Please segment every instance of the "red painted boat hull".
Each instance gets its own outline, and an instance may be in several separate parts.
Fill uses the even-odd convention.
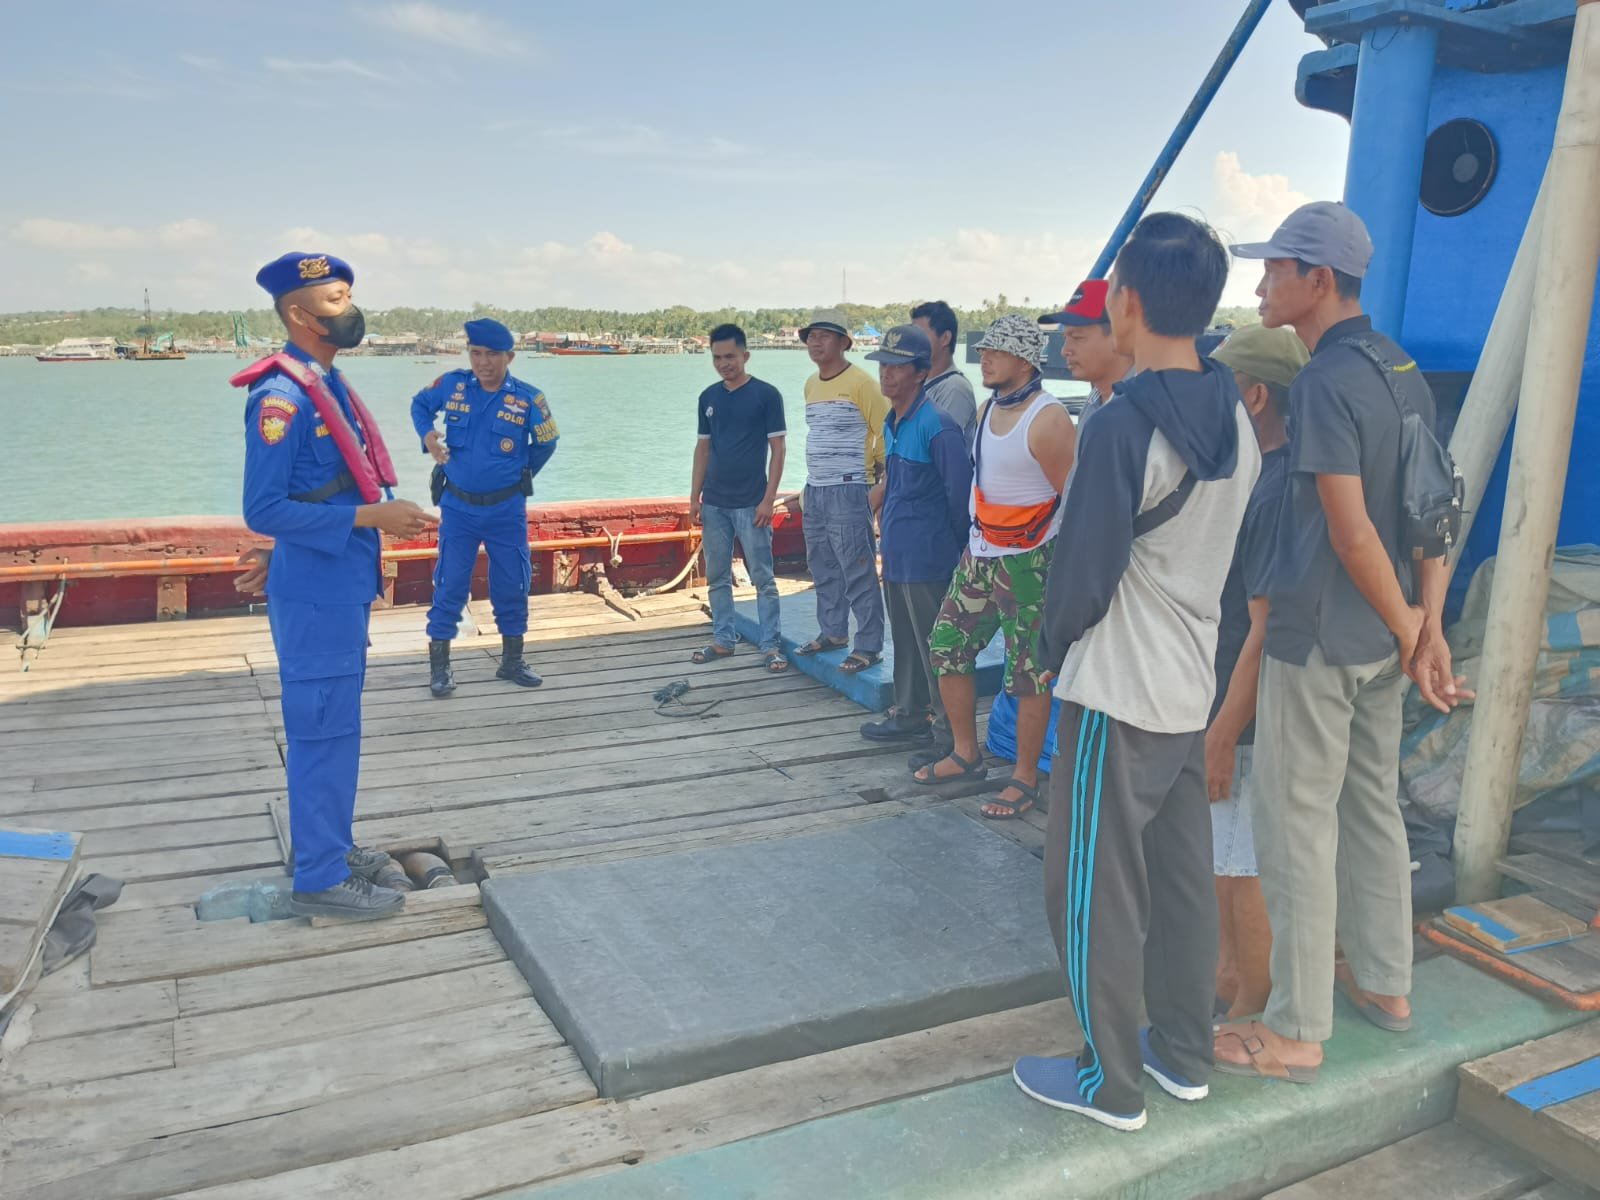
[[[235,571],[185,566],[183,560],[233,558],[250,548],[270,544],[232,517],[183,517],[0,525],[0,567],[49,567],[66,563],[128,564],[177,559],[169,572],[146,568],[138,575],[96,575],[71,578],[57,624],[63,626],[140,622],[175,615],[198,615],[237,611],[248,602],[231,585]],[[532,594],[578,589],[582,567],[602,563],[612,585],[624,591],[663,584],[681,573],[692,544],[687,539],[619,544],[620,565],[612,565],[610,545],[534,550]],[[685,498],[647,498],[530,505],[529,542],[553,542],[625,534],[656,534],[689,528]],[[781,570],[804,567],[804,542],[797,496],[784,497],[774,518],[774,553]],[[418,557],[390,563],[394,604],[422,604],[431,600],[434,558]],[[58,585],[54,575],[39,582],[0,578],[0,623],[21,623],[29,604],[54,594]],[[487,596],[487,559],[480,556],[474,573],[473,596]],[[412,542],[385,541],[389,551],[435,547],[435,535]],[[162,580],[181,580],[181,587],[163,586]]]

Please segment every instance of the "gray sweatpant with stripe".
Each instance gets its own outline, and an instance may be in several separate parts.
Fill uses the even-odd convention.
[[[1204,1082],[1213,1064],[1211,1016],[1218,948],[1218,924],[1212,872],[1211,822],[1205,777],[1203,732],[1166,735],[1147,732],[1074,704],[1062,704],[1058,728],[1058,752],[1052,776],[1045,854],[1046,909],[1086,1045],[1080,1055],[1079,1086],[1090,1103],[1112,1113],[1131,1114],[1143,1111],[1140,999],[1152,1027],[1152,1048],[1165,1065],[1192,1083]]]

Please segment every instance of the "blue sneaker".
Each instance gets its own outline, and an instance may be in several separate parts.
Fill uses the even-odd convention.
[[[1155,1055],[1150,1045],[1150,1028],[1146,1027],[1140,1030],[1139,1038],[1144,1072],[1156,1081],[1161,1088],[1170,1095],[1182,1101],[1197,1101],[1208,1097],[1209,1088],[1207,1084],[1194,1084],[1166,1067]]]
[[[1143,1109],[1134,1114],[1116,1114],[1097,1107],[1082,1095],[1078,1082],[1078,1061],[1076,1057],[1053,1058],[1039,1057],[1024,1057],[1017,1060],[1013,1070],[1013,1080],[1023,1092],[1042,1103],[1082,1115],[1116,1130],[1131,1131],[1141,1129],[1148,1119]]]

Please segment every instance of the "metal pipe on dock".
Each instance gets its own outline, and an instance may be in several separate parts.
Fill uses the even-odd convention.
[[[1600,221],[1595,220],[1595,197],[1600,194],[1600,0],[1578,0],[1563,100],[1546,177],[1548,211],[1541,236],[1519,416],[1514,434],[1509,478],[1463,786],[1454,840],[1458,900],[1469,902],[1494,897],[1500,881],[1496,863],[1507,844],[1536,667],[1546,625],[1546,603],[1600,256]]]

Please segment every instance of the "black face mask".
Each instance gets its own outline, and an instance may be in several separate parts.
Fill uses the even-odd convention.
[[[365,320],[362,311],[353,305],[336,316],[326,316],[318,317],[319,322],[326,326],[327,332],[322,335],[322,340],[341,350],[351,349],[361,344],[365,334]]]

